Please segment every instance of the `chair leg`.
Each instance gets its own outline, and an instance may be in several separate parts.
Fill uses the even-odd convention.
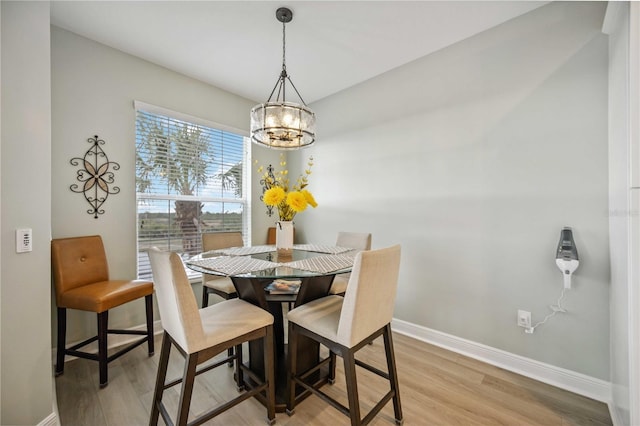
[[[275,383],[274,348],[274,342],[273,327],[269,325],[266,329],[266,334],[263,338],[264,356],[265,381],[268,385],[266,392],[267,404],[267,420],[269,425],[273,425],[275,422]]]
[[[295,408],[295,396],[296,384],[293,378],[296,376],[297,366],[297,334],[295,330],[295,325],[291,322],[289,322],[288,331],[288,348],[287,377],[287,392],[288,398],[286,402],[286,413],[290,416],[294,414]]]
[[[154,337],[153,314],[153,299],[152,295],[147,295],[149,296],[145,296],[145,304],[147,329],[148,349],[148,355],[151,356],[154,354]]]
[[[171,341],[167,332],[165,331],[163,335],[160,358],[159,362],[155,388],[152,403],[152,407],[149,426],[157,426],[159,415],[159,407],[161,403],[163,394],[171,346]]]
[[[351,350],[347,350],[343,355],[345,375],[349,408],[349,412],[352,426],[359,426],[362,424],[360,410],[358,392],[357,387],[356,368],[354,354]]]
[[[64,360],[65,356],[66,334],[66,308],[57,308],[57,350],[56,361],[55,374],[56,376],[60,375],[64,373]]]
[[[197,362],[197,353],[187,355],[184,370],[179,406],[178,413],[176,420],[176,426],[186,426],[188,418],[191,399],[196,372]]]
[[[329,384],[334,384],[335,382],[336,370],[336,356],[334,352],[330,351],[329,371],[328,376],[328,380]]]
[[[387,365],[391,390],[394,391],[393,403],[394,407],[395,422],[399,425],[403,423],[403,418],[400,399],[399,388],[393,345],[391,327],[389,323],[385,328],[383,335],[384,339],[385,351],[387,361]]]
[[[227,355],[228,357],[232,357],[234,356],[234,352],[233,348],[229,348],[227,351]],[[230,368],[232,368],[234,364],[234,361],[232,360],[228,362],[229,369]]]
[[[233,357],[234,355],[234,351],[233,347],[232,347],[227,350],[227,356],[229,357]],[[234,362],[232,359],[228,364],[229,368],[231,368],[234,366]],[[207,293],[207,305],[208,303],[209,297],[209,293]],[[240,361],[241,362],[242,362],[241,358]]]
[[[243,369],[241,368],[243,355],[242,344],[236,345],[235,354],[235,358],[236,372],[235,376],[236,382],[236,386],[239,393],[245,389]]]
[[[108,322],[108,311],[97,313],[98,331],[98,354],[100,386],[102,388],[108,385],[107,359],[107,344]]]
[[[207,291],[207,287],[203,284],[202,303],[201,308],[204,308],[208,306],[209,302],[209,292]]]

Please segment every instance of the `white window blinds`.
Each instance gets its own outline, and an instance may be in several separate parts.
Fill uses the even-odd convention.
[[[248,242],[248,204],[246,195],[248,139],[239,134],[156,113],[138,109],[136,113],[136,176],[138,243],[138,278],[151,279],[151,272],[146,249],[152,246],[178,252],[186,258],[202,251],[201,234],[205,232],[228,231],[241,231]]]

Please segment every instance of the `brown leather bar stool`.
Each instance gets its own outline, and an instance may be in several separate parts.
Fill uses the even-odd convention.
[[[271,245],[275,245],[276,243],[276,228],[274,227],[269,227],[268,229],[267,236],[267,240],[266,244]],[[295,227],[294,229],[294,240],[295,238]]]
[[[237,382],[241,387],[244,382],[243,374],[248,374],[255,384],[250,389],[229,401],[222,403],[189,422],[189,426],[201,424],[253,396],[263,401],[267,409],[267,424],[275,423],[275,375],[273,337],[273,317],[269,312],[240,299],[227,300],[199,310],[181,259],[176,253],[165,252],[152,248],[149,253],[164,334],[149,424],[156,425],[161,414],[165,424],[187,425],[195,376],[223,365],[229,361],[228,357],[198,369],[199,365],[230,348],[235,347],[236,372]],[[242,364],[242,343],[262,339],[264,354],[264,377],[259,377]],[[186,360],[182,378],[165,383],[172,345]],[[164,390],[181,383],[181,387],[177,417],[173,422],[163,401]]]
[[[321,298],[300,306],[288,313],[289,327],[288,366],[288,390],[287,413],[293,415],[297,400],[294,390],[298,385],[317,395],[343,413],[350,417],[352,426],[367,424],[392,399],[394,408],[395,422],[401,425],[403,421],[391,329],[391,325],[396,295],[400,261],[400,245],[377,250],[363,251],[357,254],[345,296],[331,295]],[[337,355],[343,358],[348,402],[348,407],[314,386],[308,379],[317,370],[328,364],[331,373]],[[356,372],[356,365],[388,380],[390,389],[362,419],[360,409]],[[305,336],[327,347],[330,351],[330,355],[316,366],[302,373],[297,373],[297,344],[300,336]],[[355,353],[380,335],[384,336],[384,346],[387,364],[386,372],[355,358]]]
[[[270,245],[275,245],[276,243],[276,228],[274,227],[270,227],[268,228],[267,237],[267,244]]]
[[[110,280],[107,261],[101,236],[89,236],[55,239],[51,243],[53,278],[55,286],[58,323],[57,352],[55,372],[57,376],[64,373],[64,355],[69,355],[99,361],[100,388],[108,384],[107,363],[147,341],[149,357],[154,354],[153,320],[153,282],[138,280]],[[108,310],[143,297],[145,298],[146,319],[147,331],[108,329]],[[66,349],[66,309],[75,309],[97,313],[97,335]],[[144,335],[144,337],[122,348],[108,357],[107,334],[121,334]],[[88,353],[77,349],[98,340],[98,353]]]

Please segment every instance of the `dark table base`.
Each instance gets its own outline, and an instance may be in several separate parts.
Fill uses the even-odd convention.
[[[264,309],[269,311],[274,317],[274,336],[276,395],[276,412],[285,412],[287,397],[287,377],[286,348],[284,340],[284,322],[282,304],[294,300],[294,308],[329,294],[329,290],[335,275],[322,276],[301,278],[302,283],[298,294],[289,296],[285,295],[271,296],[265,294],[264,287],[274,280],[270,279],[231,277],[240,298]],[[320,361],[319,344],[305,336],[298,336],[297,375],[317,365]],[[264,377],[263,348],[261,341],[249,342],[249,368],[260,377]],[[328,381],[328,371],[321,371],[314,373],[316,385],[320,386]],[[303,399],[310,393],[297,386],[296,391],[296,399]],[[245,376],[245,386],[252,387],[251,380]]]

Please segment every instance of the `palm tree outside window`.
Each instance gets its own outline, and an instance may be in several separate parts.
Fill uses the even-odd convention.
[[[138,250],[138,277],[151,278],[151,272],[146,250],[152,246],[177,252],[186,258],[202,251],[201,234],[205,232],[228,231],[241,231],[248,242],[249,206],[244,185],[251,180],[245,176],[248,171],[248,139],[241,134],[219,128],[212,124],[206,125],[200,120],[177,113],[171,114],[156,107],[141,107],[136,103],[136,175]],[[157,113],[158,109],[165,114]]]

